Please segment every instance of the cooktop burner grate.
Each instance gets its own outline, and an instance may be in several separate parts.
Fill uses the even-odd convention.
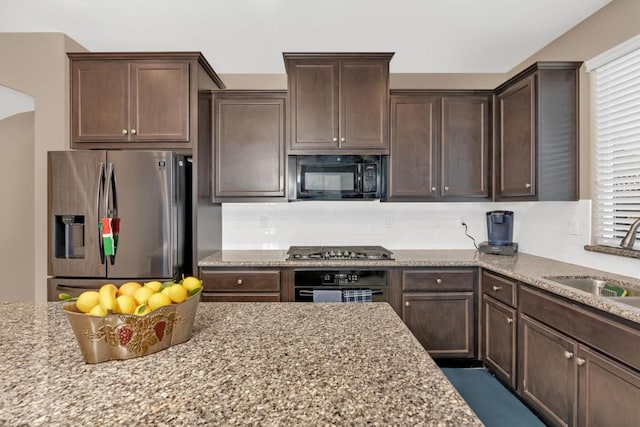
[[[288,260],[381,260],[393,260],[392,256],[392,252],[380,246],[291,246],[287,253]]]

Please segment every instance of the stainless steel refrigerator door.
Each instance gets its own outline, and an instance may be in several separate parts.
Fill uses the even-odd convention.
[[[99,218],[102,214],[102,204],[101,200],[106,160],[106,151],[57,151],[48,153],[48,274],[53,276],[68,277],[106,277],[106,264],[102,262],[100,248],[100,235],[98,227]]]
[[[168,278],[173,277],[174,273],[176,238],[176,204],[174,164],[174,155],[170,152],[122,150],[124,151],[109,151],[107,155],[107,208],[110,216],[119,218],[119,231],[115,256],[107,261],[107,278],[140,278],[145,277]]]

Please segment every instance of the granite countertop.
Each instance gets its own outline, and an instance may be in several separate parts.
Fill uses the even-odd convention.
[[[360,267],[465,267],[474,266],[481,267],[609,313],[640,324],[640,308],[578,290],[547,279],[551,276],[593,276],[624,284],[640,291],[640,279],[616,274],[519,252],[514,257],[483,254],[475,250],[393,250],[395,260],[355,261],[344,260],[318,261],[290,261],[286,259],[286,250],[222,250],[214,253],[200,260],[198,266],[203,267],[227,268],[298,267],[353,267],[355,262]]]
[[[474,426],[482,424],[388,304],[204,303],[199,304],[192,337],[189,341],[147,356],[121,361],[85,364],[60,302],[43,303],[0,303],[0,315],[3,320],[0,339],[3,362],[0,366],[0,424],[37,426],[116,425],[406,425]]]

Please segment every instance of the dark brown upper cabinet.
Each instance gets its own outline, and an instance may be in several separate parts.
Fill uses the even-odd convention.
[[[491,91],[464,91],[452,92],[391,90],[390,112],[391,130],[388,199],[394,201],[427,201],[431,200],[456,201],[488,199],[490,195],[490,120],[492,100]]]
[[[128,147],[145,148],[170,147],[189,147],[197,132],[198,89],[214,89],[225,87],[200,53],[68,53],[71,63],[71,139],[73,148],[124,148]]]
[[[213,160],[213,202],[267,199],[281,198],[285,201],[285,119],[287,91],[237,91],[213,91]]]
[[[496,89],[496,116],[495,200],[534,200],[545,201],[578,199],[578,69],[582,63],[574,62],[537,62]]]
[[[292,154],[304,153],[325,154],[340,152],[388,154],[389,62],[394,53],[283,53],[288,77],[289,99],[290,135],[288,152]]]

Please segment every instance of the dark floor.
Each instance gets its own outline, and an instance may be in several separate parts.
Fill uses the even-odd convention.
[[[544,423],[539,419],[515,396],[484,368],[442,368],[443,372],[484,424],[488,427],[511,427],[516,426],[521,427],[540,426],[544,427]]]

